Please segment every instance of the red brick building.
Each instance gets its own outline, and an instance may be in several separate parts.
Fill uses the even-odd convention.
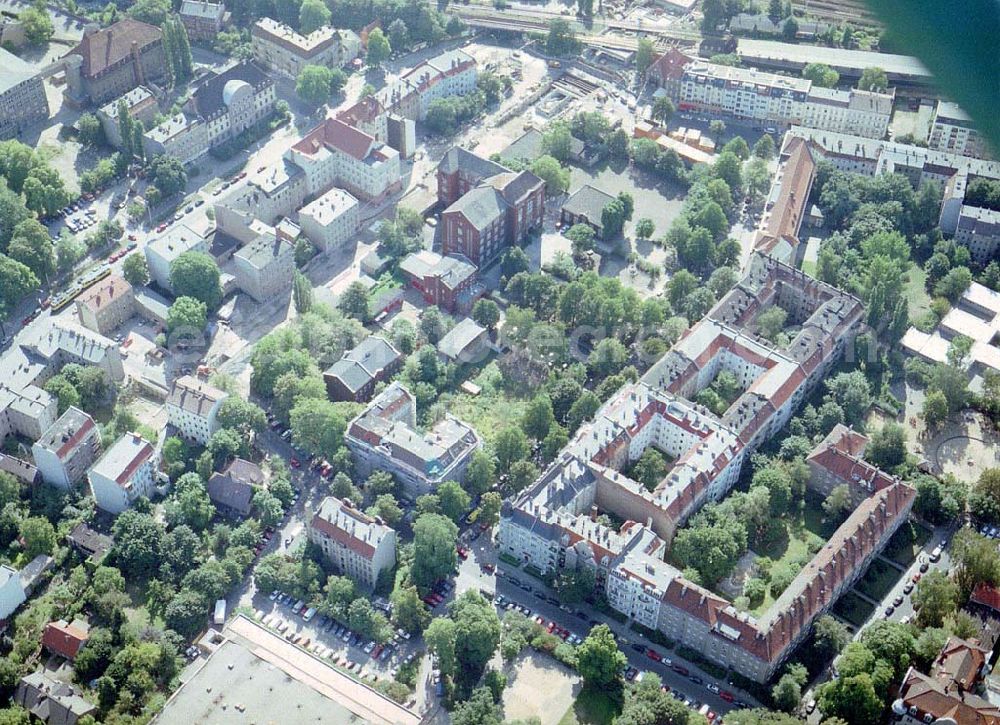
[[[477,277],[477,268],[467,259],[460,255],[443,256],[429,250],[423,250],[411,254],[402,261],[399,268],[409,280],[412,286],[420,292],[428,303],[451,312],[461,309],[471,309],[471,305],[484,290]]]
[[[462,195],[441,214],[441,237],[442,249],[445,254],[461,254],[478,267],[486,266],[499,256],[503,250],[522,241],[530,230],[541,226],[544,213],[544,182],[531,172],[523,171],[519,173],[505,172],[491,177]]]
[[[438,201],[442,208],[446,208],[454,203],[473,188],[485,180],[498,174],[509,172],[506,167],[456,146],[450,149],[439,164],[437,171]]]

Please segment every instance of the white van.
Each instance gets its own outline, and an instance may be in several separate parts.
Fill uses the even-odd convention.
[[[303,616],[304,621],[308,622],[313,619],[317,612],[317,609],[314,607],[310,607]]]

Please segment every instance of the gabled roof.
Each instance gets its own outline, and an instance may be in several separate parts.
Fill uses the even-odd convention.
[[[254,490],[250,484],[233,476],[228,471],[224,473],[214,473],[207,482],[206,489],[210,500],[214,503],[239,512],[243,515],[248,515],[251,510]]]
[[[83,57],[82,72],[85,77],[92,77],[125,58],[131,53],[134,42],[139,51],[162,40],[162,33],[160,29],[131,18],[125,18],[108,27],[85,37],[65,55],[79,55]]]
[[[650,66],[647,72],[655,74],[662,78],[679,80],[683,73],[684,66],[691,62],[692,59],[674,48],[670,48],[656,59]]]
[[[193,98],[195,109],[204,118],[210,118],[228,105],[231,91],[241,82],[249,85],[255,93],[268,86],[274,84],[268,75],[253,62],[243,61],[232,66],[221,73],[213,75],[199,85],[193,92]]]
[[[338,151],[360,161],[365,159],[370,153],[376,142],[374,138],[360,130],[351,126],[336,118],[328,118],[321,124],[311,131],[291,148],[297,151],[310,155],[317,153],[323,147]]]
[[[491,176],[509,171],[508,169],[497,163],[477,155],[459,146],[453,146],[443,157],[438,166],[438,171],[449,174],[459,171],[475,175],[483,179]]]
[[[993,586],[985,583],[981,583],[976,586],[971,595],[970,601],[975,603],[992,609],[1000,613],[1000,590]]]
[[[89,638],[89,633],[84,629],[76,625],[76,623],[70,624],[63,620],[48,623],[43,631],[42,645],[51,652],[71,660],[75,658]]]
[[[575,216],[583,216],[592,223],[601,226],[602,212],[609,202],[613,201],[615,197],[590,185],[584,185],[575,191],[565,202],[561,209]]]
[[[443,214],[458,214],[465,218],[474,228],[481,231],[500,218],[505,215],[508,205],[500,192],[490,185],[480,185],[470,190],[447,208]]]

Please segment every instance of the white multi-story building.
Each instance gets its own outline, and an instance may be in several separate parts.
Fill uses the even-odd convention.
[[[345,188],[355,196],[365,200],[379,199],[401,186],[401,170],[399,153],[394,149],[378,141],[374,137],[335,118],[328,118],[291,147],[284,157],[300,167],[305,172],[307,193],[311,195],[321,194],[335,185]]]
[[[359,476],[366,476],[377,469],[389,472],[401,483],[405,497],[414,500],[420,495],[432,492],[443,481],[462,481],[473,452],[482,445],[479,435],[467,424],[449,415],[434,425],[430,431],[422,433],[416,429],[416,400],[402,384],[394,382],[372,401],[364,411],[349,423],[345,438],[346,445],[352,451]]]
[[[894,94],[852,90],[847,91],[817,87],[809,80],[767,73],[753,69],[719,65],[698,60],[686,65],[677,88],[679,109],[706,111],[731,115],[738,118],[773,124],[784,129],[794,125],[802,125],[829,131],[850,132],[868,138],[882,138],[886,134],[892,110]]]
[[[157,100],[151,90],[145,86],[140,85],[134,88],[98,109],[96,115],[100,122],[106,139],[109,144],[117,148],[122,147],[122,142],[119,125],[119,107],[122,102],[133,120],[142,122],[146,128],[151,127],[153,119],[159,111]]]
[[[950,152],[977,158],[984,158],[987,154],[985,141],[973,124],[969,116],[955,103],[944,101],[939,101],[936,108],[927,145],[933,149]]]
[[[208,151],[208,130],[204,123],[197,116],[183,111],[172,116],[143,134],[143,147],[147,156],[168,155],[174,157],[184,164],[192,163]]]
[[[19,572],[8,565],[0,565],[0,620],[7,620],[26,599],[26,595]]]
[[[195,114],[206,125],[208,148],[215,147],[237,136],[249,128],[269,117],[273,111],[276,101],[275,83],[263,70],[253,63],[244,61],[236,64],[219,73],[211,73],[200,80],[186,106],[189,111]]]
[[[264,17],[253,26],[251,33],[251,46],[254,60],[266,68],[294,80],[305,65],[316,65],[337,68],[345,65],[358,56],[361,49],[361,38],[351,30],[325,26],[304,37],[290,27],[270,18]]]
[[[217,229],[245,244],[251,242],[262,234],[274,230],[271,226],[278,218],[290,215],[301,206],[307,194],[306,177],[301,168],[294,163],[281,159],[276,163],[252,174],[245,185],[238,186],[220,199],[214,206]]]
[[[389,570],[395,565],[396,532],[379,519],[367,515],[354,507],[350,501],[327,496],[313,516],[308,527],[308,539],[323,551],[326,557],[340,573],[350,578],[361,587],[369,591],[373,590],[382,571]]]
[[[455,49],[441,54],[424,62],[402,76],[401,81],[419,95],[419,120],[424,119],[431,104],[434,100],[451,96],[465,95],[477,89],[477,63],[471,55],[459,49]]]
[[[90,415],[72,406],[33,444],[32,449],[35,465],[46,483],[62,489],[69,489],[84,479],[87,471],[101,453],[101,439],[99,429]]]
[[[46,380],[65,364],[73,363],[98,367],[104,372],[108,384],[114,385],[122,382],[125,376],[120,349],[115,341],[83,327],[58,319],[42,335],[38,341],[30,345],[30,349],[47,362],[47,368],[42,377]]]
[[[299,222],[303,232],[315,246],[324,252],[340,249],[352,239],[357,231],[360,219],[359,214],[360,206],[358,200],[347,191],[334,187],[304,207],[299,212]]]
[[[182,436],[203,445],[207,444],[213,433],[218,430],[217,415],[224,400],[228,397],[227,393],[193,376],[183,376],[175,380],[166,401],[166,406],[169,423],[178,429]]]
[[[151,279],[164,290],[172,290],[170,279],[170,267],[173,261],[183,254],[191,251],[207,253],[209,248],[206,239],[183,224],[174,224],[167,229],[165,233],[145,246],[144,250]]]
[[[129,508],[137,498],[150,496],[154,489],[154,477],[156,465],[155,451],[152,445],[136,433],[127,433],[110,446],[88,473],[91,490],[98,507],[107,512],[117,514]]]
[[[271,233],[261,235],[239,250],[234,256],[236,284],[244,292],[259,302],[272,301],[291,287],[295,267],[294,254],[294,245]]]

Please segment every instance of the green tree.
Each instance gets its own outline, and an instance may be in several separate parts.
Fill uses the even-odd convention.
[[[640,218],[635,225],[635,232],[636,238],[644,240],[649,239],[652,237],[655,231],[655,224],[650,218]]]
[[[188,251],[178,256],[170,265],[170,282],[176,297],[191,297],[203,302],[209,311],[217,310],[222,298],[219,268],[213,257],[203,252]]]
[[[319,105],[329,100],[331,93],[332,70],[324,66],[316,65],[305,65],[300,71],[296,80],[296,93],[303,101],[315,105]],[[318,0],[308,0],[312,3],[323,6]]]
[[[531,172],[545,182],[546,195],[555,196],[567,192],[570,182],[570,171],[561,165],[557,159],[551,156],[544,155],[537,158],[531,165]]]
[[[830,493],[824,500],[822,504],[823,511],[835,521],[841,521],[850,512],[852,503],[849,487],[844,483],[833,488]]]
[[[515,462],[526,458],[530,449],[526,435],[521,428],[514,426],[509,426],[498,433],[494,441],[494,449],[497,463],[501,469],[506,470]]]
[[[814,62],[808,64],[803,68],[802,73],[803,78],[812,81],[814,85],[830,88],[834,88],[838,85],[840,78],[839,73],[828,65],[822,63]]]
[[[814,645],[822,657],[831,658],[840,653],[850,640],[850,634],[845,625],[830,615],[823,615],[816,620],[814,627]]]
[[[652,40],[646,37],[640,37],[634,59],[636,69],[639,74],[644,74],[655,58],[655,49]]]
[[[369,33],[367,47],[366,63],[371,68],[378,68],[391,55],[392,49],[388,39],[380,28],[375,28]]]
[[[781,710],[789,713],[795,711],[800,705],[802,693],[800,685],[792,675],[786,674],[779,679],[777,683],[772,689],[772,698],[776,706]]]
[[[551,400],[547,395],[541,394],[536,396],[526,408],[521,421],[522,428],[529,437],[538,440],[543,440],[555,422]]]
[[[463,490],[459,484],[453,481],[446,481],[439,485],[436,492],[439,499],[441,513],[458,524],[469,509],[471,498],[467,492]]]
[[[51,555],[56,545],[56,535],[55,528],[46,518],[39,516],[24,518],[20,523],[19,532],[24,544],[24,553],[29,560],[41,555]]]
[[[303,0],[300,8],[299,21],[299,26],[300,32],[304,35],[308,35],[321,28],[330,25],[331,17],[331,12],[321,0]]]
[[[577,650],[578,669],[584,681],[584,686],[594,691],[607,690],[620,682],[621,674],[627,663],[625,655],[619,650],[613,634],[607,625],[599,624],[592,628],[589,634],[579,646]]]
[[[865,452],[866,459],[874,465],[887,470],[891,469],[905,462],[906,454],[906,446],[905,433],[901,426],[890,422],[872,434]]]
[[[207,322],[207,311],[205,303],[200,300],[190,296],[179,296],[169,308],[167,316],[167,329],[170,333],[181,331],[191,334],[197,334],[204,330]]]
[[[676,108],[673,102],[668,96],[664,95],[654,100],[652,111],[652,117],[662,125],[666,125],[675,112]]]
[[[939,390],[928,390],[922,407],[922,415],[927,426],[931,429],[936,429],[946,420],[949,413],[948,401],[943,392]]]
[[[845,423],[852,426],[862,425],[865,416],[872,403],[872,398],[868,382],[863,373],[857,370],[849,373],[839,373],[826,381],[828,392],[828,400],[832,400],[839,406],[843,413]]]
[[[430,614],[426,607],[421,600],[416,588],[409,586],[395,588],[391,596],[393,623],[412,634],[419,634],[426,628],[430,621]]]
[[[457,555],[455,547],[458,533],[457,527],[451,520],[440,514],[424,514],[416,518],[413,526],[414,536],[414,557],[411,569],[411,578],[418,587],[427,588],[450,573],[456,567]]]
[[[482,495],[481,501],[479,522],[491,526],[495,525],[498,521],[501,508],[502,500],[499,493],[490,491]]]
[[[996,585],[1000,582],[1000,555],[993,541],[980,535],[968,528],[962,528],[954,537],[951,547],[954,580],[958,585],[963,599],[968,597],[976,586],[981,583]]]
[[[518,492],[523,490],[538,478],[540,472],[535,464],[528,460],[520,460],[513,463],[510,467],[508,477],[508,485],[511,490]]]
[[[818,707],[826,718],[839,717],[849,725],[867,725],[878,721],[883,710],[883,702],[875,690],[871,675],[866,672],[849,677],[841,677],[825,684],[819,689]]]
[[[578,52],[581,45],[569,22],[562,18],[554,18],[549,23],[549,27],[545,42],[545,50],[548,55],[559,56],[569,56]]]
[[[583,223],[576,223],[565,232],[565,236],[571,241],[573,254],[577,256],[581,255],[593,249],[596,241],[596,234],[594,230],[590,225]]]
[[[468,465],[463,483],[465,489],[473,496],[481,495],[490,489],[495,481],[495,466],[494,459],[487,453],[481,449],[477,449],[473,453]]]
[[[184,190],[187,180],[187,175],[183,165],[177,158],[167,155],[162,155],[154,158],[149,167],[154,184],[163,196],[168,197]]]
[[[478,299],[474,305],[472,311],[472,316],[473,320],[483,327],[489,330],[494,330],[500,319],[500,310],[496,303],[488,299]]]
[[[451,605],[451,617],[455,623],[456,642],[455,647],[456,659],[460,667],[459,672],[470,681],[476,681],[499,644],[501,631],[500,621],[493,604],[485,599],[476,590],[465,590]]]
[[[53,252],[53,246],[46,228],[35,219],[26,219],[15,226],[6,252],[10,258],[25,265],[39,278],[48,278],[55,270],[55,258]]]
[[[48,42],[54,34],[54,26],[50,15],[44,2],[37,1],[31,6],[21,11],[18,15],[18,19],[23,26],[25,38],[32,45],[40,45]]]
[[[651,491],[662,481],[666,474],[667,468],[667,462],[665,457],[662,453],[651,446],[647,446],[632,468],[631,475]]]
[[[753,151],[753,155],[758,158],[765,160],[770,160],[774,155],[776,151],[774,141],[771,135],[765,134],[754,144]]]
[[[303,314],[309,311],[313,304],[313,288],[311,283],[305,275],[296,270],[293,279],[293,302],[297,313]]]
[[[170,602],[167,606],[164,615],[164,620],[167,626],[186,638],[191,638],[204,627],[208,612],[207,606],[199,594],[190,590],[184,589],[179,592]]]
[[[343,443],[343,434],[346,428],[346,421],[341,408],[327,400],[315,399],[300,399],[290,411],[290,426],[294,443],[309,453],[319,455],[327,459],[331,459]]]
[[[958,605],[959,593],[958,586],[943,572],[935,570],[929,572],[922,577],[912,595],[912,600],[917,613],[917,624],[922,627],[940,627],[944,624],[945,618],[954,613]]]
[[[57,374],[48,380],[43,387],[45,391],[56,398],[57,402],[57,411],[60,416],[68,409],[79,405],[80,401],[80,397],[78,392],[74,386],[63,376]]]
[[[444,617],[436,617],[430,623],[424,633],[424,639],[430,651],[436,655],[441,673],[445,675],[451,675],[455,673],[457,635],[455,622],[451,619]]]
[[[151,515],[131,509],[119,515],[112,528],[114,543],[111,551],[112,559],[126,577],[144,580],[153,575],[159,567],[164,533],[163,528]]]
[[[451,721],[453,725],[502,725],[503,721],[502,710],[495,700],[494,696],[488,687],[479,687],[472,691],[469,699],[458,703],[451,715]]]
[[[127,256],[122,264],[122,272],[125,279],[134,287],[141,287],[147,285],[150,279],[148,266],[144,255],[139,253],[134,253]]]
[[[352,282],[345,290],[338,302],[338,309],[345,314],[362,322],[367,321],[370,316],[368,296],[367,289],[359,282]]]
[[[881,68],[872,66],[864,69],[858,83],[857,88],[866,91],[885,92],[888,88],[888,80],[886,72]]]

